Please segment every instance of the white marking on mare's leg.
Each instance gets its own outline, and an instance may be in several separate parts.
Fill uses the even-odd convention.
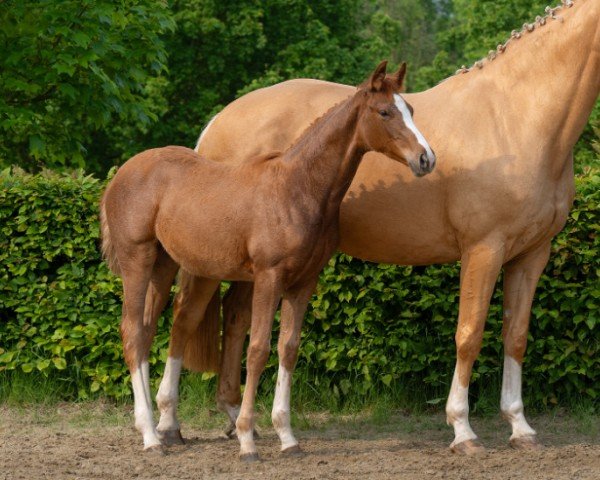
[[[279,365],[278,375],[272,413],[272,421],[275,429],[281,441],[281,451],[299,444],[294,436],[291,428],[290,415],[290,402],[291,382],[292,376],[290,372],[281,365]]]
[[[522,368],[520,363],[510,356],[505,355],[504,359],[503,376],[501,399],[501,410],[504,416],[512,426],[512,431],[511,440],[522,437],[535,436],[536,432],[528,424],[524,416],[524,409],[522,399]]]
[[[435,156],[430,146],[425,138],[415,125],[414,121],[406,103],[400,95],[396,94],[394,96],[396,106],[401,113],[405,124],[413,133],[417,139],[418,143],[426,150],[428,158],[430,162],[435,162]]]
[[[179,430],[180,426],[176,415],[178,402],[178,395],[179,381],[182,364],[182,358],[175,358],[168,356],[163,377],[156,398],[159,409],[161,414],[158,426],[158,431],[168,431]]]
[[[196,145],[194,149],[197,153],[201,142],[203,138],[214,121],[218,115],[214,115],[202,131],[197,141]]]
[[[238,429],[236,429],[237,436],[240,443],[240,455],[242,456],[248,454],[253,454],[257,452],[256,446],[254,440],[253,429],[246,431],[242,432]]]
[[[477,435],[473,431],[470,426],[468,416],[469,412],[468,395],[468,387],[461,386],[458,377],[457,368],[455,368],[452,384],[446,407],[447,419],[447,423],[453,426],[455,434],[455,438],[450,447],[452,447],[465,441],[476,439]]]
[[[142,362],[141,366],[134,372],[131,375],[132,384],[134,396],[134,403],[135,425],[138,430],[142,433],[145,449],[161,444],[156,432],[154,425],[152,409],[152,402],[149,391],[149,367],[148,362]]]

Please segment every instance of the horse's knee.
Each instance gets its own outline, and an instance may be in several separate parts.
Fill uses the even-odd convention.
[[[300,344],[300,337],[295,337],[287,339],[278,345],[278,350],[280,362],[288,371],[293,369],[296,363],[299,348]]]
[[[251,342],[248,348],[247,356],[248,370],[255,366],[262,368],[266,363],[268,359],[270,353],[269,342]]]
[[[474,361],[476,358],[480,350],[483,336],[483,329],[477,328],[478,329],[462,328],[457,331],[455,339],[458,360],[467,361]]]
[[[504,341],[505,345],[504,350],[505,355],[509,356],[519,361],[523,359],[526,350],[527,344],[527,334],[522,335],[514,336],[505,336]]]

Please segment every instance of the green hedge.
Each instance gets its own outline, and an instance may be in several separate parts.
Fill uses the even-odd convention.
[[[117,398],[130,395],[119,337],[121,283],[100,261],[97,205],[104,183],[90,176],[45,174],[35,176],[7,170],[0,174],[0,372],[18,370],[58,376],[83,399],[100,393]],[[299,365],[305,379],[317,379],[340,397],[349,392],[383,391],[396,382],[424,383],[442,392],[450,383],[455,360],[454,339],[459,295],[457,266],[399,267],[361,262],[338,254],[326,268],[307,317]],[[578,396],[594,399],[600,391],[600,347],[597,332],[600,289],[599,234],[600,172],[596,169],[577,179],[577,198],[567,226],[554,242],[552,257],[539,286],[534,306],[525,370],[525,394],[535,403],[555,403]],[[497,379],[502,365],[501,322],[501,293],[498,289],[492,302],[482,352],[474,370],[474,378]],[[159,333],[153,347],[151,363],[156,365],[153,376],[157,378],[167,351],[169,312],[159,322]],[[271,358],[268,375],[274,374],[276,358]]]

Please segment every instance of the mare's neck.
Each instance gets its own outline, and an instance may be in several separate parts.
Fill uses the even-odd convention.
[[[521,39],[511,39],[505,51],[491,61],[485,60],[482,69],[475,68],[455,79],[457,88],[472,92],[472,98],[476,99],[471,108],[485,110],[477,114],[493,118],[491,125],[496,131],[496,137],[504,137],[506,154],[515,147],[527,158],[523,160],[523,167],[529,169],[531,173],[545,172],[556,178],[561,177],[566,168],[570,168],[570,153],[583,130],[595,103],[600,90],[600,2],[596,0],[577,0],[571,8],[564,7],[556,12],[559,19],[548,18],[545,25],[535,27],[534,31],[523,33]]]
[[[368,149],[358,141],[357,129],[360,112],[360,105],[355,96],[334,107],[305,131],[300,137],[284,154],[284,160],[289,166],[288,172],[290,183],[298,186],[320,204],[328,204],[334,207],[339,206],[355,175],[362,157]]]

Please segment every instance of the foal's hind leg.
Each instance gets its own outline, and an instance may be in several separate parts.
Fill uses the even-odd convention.
[[[503,328],[504,350],[504,364],[501,401],[501,410],[503,415],[510,423],[512,427],[512,434],[510,438],[510,443],[514,448],[527,449],[533,449],[540,448],[535,431],[528,424],[524,415],[524,408],[521,393],[522,381],[521,377],[523,357],[525,353],[531,308],[535,290],[540,276],[548,260],[550,251],[550,243],[546,243],[537,249],[513,260],[504,266],[504,311]]]
[[[245,282],[234,282],[230,287],[223,301],[223,345],[217,394],[217,402],[218,408],[229,416],[230,424],[225,433],[230,438],[235,438],[235,424],[239,412],[241,400],[241,368],[244,343],[251,323],[251,311],[253,283]]]
[[[204,316],[204,312],[219,284],[218,280],[195,277],[191,275],[185,275],[186,281],[180,285],[181,290],[176,299],[174,321],[171,333],[169,351],[165,370],[156,399],[161,414],[158,429],[159,437],[167,444],[180,444],[184,442],[180,432],[180,426],[176,414],[178,398],[179,381],[185,347],[188,340],[198,327]]]
[[[317,277],[309,283],[293,290],[285,293],[282,302],[280,332],[278,343],[279,367],[275,394],[272,412],[272,422],[281,442],[281,451],[285,454],[300,454],[301,450],[296,439],[293,434],[290,421],[290,406],[291,384],[292,375],[296,364],[304,315],[310,298],[315,288]]]
[[[146,297],[148,289],[164,290],[168,274],[171,274],[171,283],[177,268],[164,252],[157,250],[156,242],[147,242],[128,249],[119,259],[122,273],[124,297],[121,328],[125,360],[130,370],[134,397],[135,425],[143,435],[144,449],[153,449],[162,450],[161,444],[154,427],[150,391],[148,354],[156,326],[157,310],[161,309],[166,301],[163,296],[156,296],[154,300]]]

